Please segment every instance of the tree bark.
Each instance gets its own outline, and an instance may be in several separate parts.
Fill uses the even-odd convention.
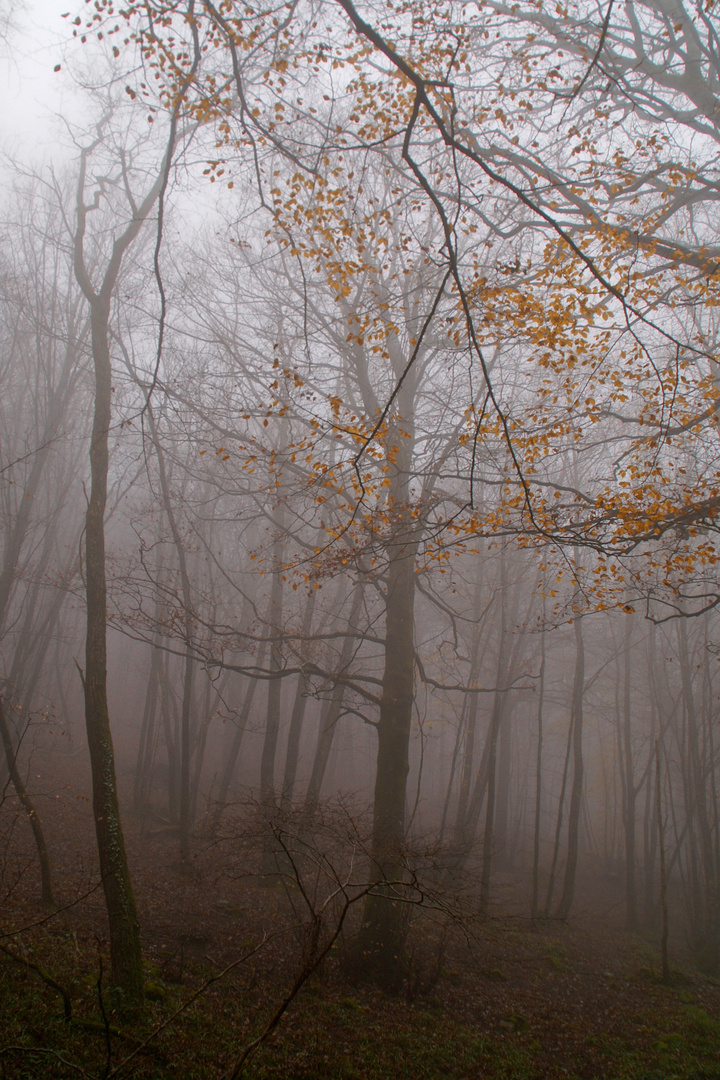
[[[143,970],[139,923],[127,860],[119,809],[113,747],[107,699],[107,676],[105,526],[112,391],[112,374],[109,341],[110,305],[125,254],[135,241],[166,183],[176,139],[176,114],[171,121],[169,137],[162,168],[139,205],[130,197],[131,215],[128,225],[114,240],[99,290],[94,287],[86,263],[85,242],[90,206],[84,201],[88,161],[93,151],[102,141],[102,133],[90,147],[81,150],[76,195],[77,220],[73,240],[73,262],[75,277],[89,305],[94,376],[93,418],[90,448],[90,492],[85,521],[86,648],[83,681],[86,727],[91,766],[95,828],[110,932],[111,980],[122,1008],[131,1010],[143,1004]]]
[[[565,920],[570,912],[574,896],[579,846],[579,828],[584,776],[583,747],[583,707],[585,672],[585,654],[582,621],[580,615],[574,618],[574,629],[576,648],[576,656],[572,706],[573,779],[568,820],[568,848],[562,895],[558,904],[557,917]]]
[[[281,805],[287,810],[291,809],[296,779],[300,744],[306,708],[309,687],[305,672],[298,674],[295,697],[289,727],[281,800]],[[317,594],[316,588],[311,588],[306,601],[301,631],[304,638],[311,633]]]
[[[538,688],[536,767],[535,774],[535,795],[532,878],[531,918],[536,919],[539,913],[539,891],[540,887],[539,874],[541,827],[543,748],[543,712],[545,685],[546,651],[545,606],[543,602],[543,625],[541,633],[541,657]]]
[[[104,517],[107,494],[108,456],[108,437],[111,415],[111,369],[108,333],[109,305],[99,299],[92,306],[92,340],[95,377],[95,403],[90,452],[91,490],[86,516],[85,541],[85,560],[87,615],[87,629],[84,676],[85,716],[92,775],[93,808],[101,874],[109,921],[112,983],[122,996],[122,1004],[130,1009],[143,1001],[143,973],[139,923],[127,860],[118,802],[114,757],[107,698],[106,583]]]
[[[282,566],[284,547],[283,536],[279,531],[273,545],[273,568],[268,624],[272,639],[270,647],[270,669],[273,674],[268,681],[266,721],[260,767],[260,802],[264,813],[272,814],[276,805],[275,776],[275,762],[280,725],[282,649],[281,640],[282,626],[283,580]],[[282,529],[281,519],[278,523],[278,530]]]
[[[656,822],[658,841],[660,872],[660,881],[659,886],[661,910],[661,961],[662,979],[664,983],[668,983],[670,976],[668,954],[669,924],[667,886],[667,878],[664,839],[665,828],[662,813],[661,756],[660,740],[656,738],[655,745],[656,777]]]
[[[405,809],[412,710],[414,701],[414,611],[416,544],[411,538],[396,542],[389,566],[386,604],[385,661],[378,727],[377,767],[374,794],[374,816],[371,846],[371,880],[378,882],[378,888],[368,896],[364,910],[361,934],[362,966],[387,981],[394,982],[403,972],[404,926],[401,882],[404,877],[403,853],[405,837]]]
[[[694,872],[697,879],[700,918],[695,929],[696,947],[699,962],[708,974],[715,975],[720,969],[720,877],[718,866],[718,852],[713,837],[707,802],[707,784],[709,768],[702,752],[685,621],[680,619],[677,627],[680,667],[687,724],[687,760],[685,764],[689,792],[688,803],[688,815],[691,839],[694,835],[696,823],[699,840],[695,857],[697,861]]]
[[[359,941],[360,967],[368,974],[390,985],[396,984],[403,975],[405,927],[403,897],[406,796],[412,713],[414,702],[414,612],[416,565],[418,542],[416,528],[407,506],[413,439],[406,419],[401,432],[397,419],[390,424],[390,438],[396,437],[399,444],[390,455],[391,479],[389,513],[393,526],[389,541],[385,612],[384,668],[377,734],[378,738],[376,774],[374,792],[370,874],[377,887],[369,894],[365,903]]]
[[[636,843],[636,800],[638,791],[635,780],[633,760],[631,703],[631,683],[632,615],[625,616],[624,653],[623,706],[622,727],[622,757],[624,768],[623,801],[623,817],[625,840],[626,929],[630,932],[637,930]]]

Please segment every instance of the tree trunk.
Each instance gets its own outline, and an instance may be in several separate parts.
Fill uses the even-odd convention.
[[[128,866],[119,811],[114,758],[107,699],[106,583],[104,514],[106,509],[112,391],[112,374],[108,331],[111,301],[125,255],[137,237],[166,184],[176,142],[177,111],[170,121],[168,142],[160,170],[142,200],[137,200],[130,194],[125,171],[127,202],[131,213],[125,229],[115,234],[99,290],[94,287],[86,262],[85,245],[89,212],[98,208],[102,193],[98,188],[93,204],[87,205],[85,193],[89,158],[103,137],[99,132],[95,142],[81,150],[76,195],[76,225],[73,237],[73,266],[76,279],[90,307],[91,335],[94,378],[93,422],[90,449],[91,490],[85,520],[86,648],[83,681],[86,727],[91,767],[96,836],[110,932],[111,978],[122,1008],[131,1010],[143,1004],[143,971],[139,924]]]
[[[579,830],[584,774],[583,749],[583,706],[585,673],[585,658],[582,620],[580,616],[576,616],[574,623],[576,650],[576,658],[573,690],[572,715],[573,779],[568,820],[568,848],[562,895],[557,910],[557,918],[566,919],[570,912],[574,895],[578,857],[579,841]]]
[[[392,985],[402,976],[404,947],[404,924],[401,882],[404,877],[403,853],[405,837],[405,810],[412,711],[414,700],[414,614],[416,541],[411,537],[397,539],[390,556],[386,602],[385,659],[378,727],[377,771],[374,793],[374,816],[371,846],[371,878],[379,886],[366,900],[360,937],[361,967]]]
[[[57,908],[53,890],[51,869],[43,829],[33,803],[17,766],[16,750],[13,744],[12,736],[6,717],[4,700],[0,695],[0,738],[3,744],[9,775],[24,811],[27,816],[32,829],[38,854],[41,876],[41,900],[43,905],[49,908]]]
[[[263,812],[272,815],[276,805],[275,776],[275,762],[280,725],[282,648],[281,640],[282,628],[283,577],[282,568],[284,544],[282,535],[278,534],[273,545],[273,569],[268,622],[271,639],[270,650],[270,669],[272,674],[268,681],[266,722],[260,767],[260,801]]]
[[[541,633],[541,658],[538,689],[537,732],[534,827],[531,911],[531,918],[536,919],[539,914],[539,870],[541,827],[542,789],[543,741],[543,713],[545,682],[546,654],[545,606],[543,601],[543,625]]]
[[[298,763],[300,743],[307,703],[308,683],[305,673],[301,671],[298,676],[295,697],[289,727],[281,800],[282,806],[289,811],[292,805]],[[306,601],[301,630],[303,637],[307,637],[311,632],[316,599],[318,590],[311,588]],[[302,645],[304,657],[307,650]]]
[[[478,714],[479,710],[479,694],[474,693],[465,695],[461,717],[461,721],[465,727],[465,735],[461,779],[455,825],[454,836],[455,844],[458,848],[463,849],[467,821],[475,752],[475,744]],[[478,666],[476,662],[471,665],[470,674],[470,685],[473,686],[478,676]],[[472,659],[477,660],[478,650],[477,645]]]
[[[226,757],[220,784],[216,808],[211,820],[211,834],[216,833],[223,812],[226,807],[229,793],[237,767],[237,764],[253,701],[259,682],[258,678],[248,676],[248,681],[239,717],[235,723],[232,739]],[[264,663],[267,649],[263,642],[258,651],[257,667],[261,669]]]
[[[486,815],[483,835],[481,880],[479,901],[481,910],[486,911],[489,902],[496,805],[497,769],[497,752],[500,730],[505,711],[505,694],[502,689],[507,678],[508,668],[507,660],[508,646],[507,619],[507,571],[506,552],[503,547],[501,554],[500,571],[500,603],[498,657],[496,671],[496,686],[488,736],[487,785]]]
[[[361,970],[389,986],[396,986],[403,976],[405,925],[403,897],[406,796],[414,689],[415,652],[414,645],[414,608],[418,541],[417,530],[408,506],[409,478],[413,452],[412,410],[409,401],[401,430],[399,418],[394,418],[389,425],[388,468],[390,479],[388,517],[392,526],[386,550],[388,559],[385,604],[384,666],[377,732],[378,738],[370,861],[370,879],[378,885],[366,898],[358,944]],[[393,437],[399,445],[392,446]]]
[[[148,785],[152,767],[155,732],[155,721],[157,710],[159,683],[160,662],[159,651],[156,644],[159,634],[155,634],[154,639],[150,647],[151,651],[150,665],[136,765],[133,794],[133,806],[136,814],[142,814],[147,808]]]
[[[656,775],[656,821],[658,841],[660,872],[660,881],[659,886],[662,924],[661,929],[661,955],[662,979],[664,983],[668,983],[670,973],[669,969],[668,950],[669,928],[666,863],[665,856],[664,835],[665,831],[662,810],[661,757],[660,740],[656,738],[655,745]]]
[[[312,820],[316,810],[342,708],[345,692],[345,684],[341,681],[336,681],[331,697],[322,710],[312,771],[306,796],[305,811],[308,819]],[[345,624],[348,634],[343,641],[336,674],[339,680],[345,675],[357,646],[357,640],[350,635],[356,628],[363,595],[362,581],[358,581],[354,589],[349,617]]]
[[[109,920],[112,984],[121,995],[121,1004],[130,1009],[143,1001],[143,973],[139,923],[127,861],[118,801],[113,748],[107,700],[106,589],[104,516],[107,496],[108,441],[111,413],[111,369],[107,326],[109,311],[107,302],[97,301],[92,306],[92,339],[95,379],[94,417],[90,451],[91,491],[86,516],[85,541],[85,563],[87,610],[87,630],[84,677],[85,715],[93,785],[93,807],[101,873]]]
[[[191,794],[192,718],[193,687],[196,662],[194,656],[192,603],[192,595],[185,548],[173,507],[163,448],[159,439],[152,406],[149,401],[146,411],[150,431],[158,462],[158,473],[163,506],[170,528],[178,561],[182,600],[184,649],[183,666],[183,688],[181,709],[180,732],[179,830],[180,834],[180,859],[184,864],[190,857],[190,833],[193,819]]]
[[[680,666],[687,724],[687,759],[685,767],[689,784],[688,815],[691,827],[690,838],[694,839],[693,823],[697,824],[699,835],[694,873],[698,887],[692,891],[698,895],[700,917],[695,930],[698,961],[707,974],[715,975],[720,968],[720,910],[718,854],[713,838],[707,803],[707,782],[709,769],[701,749],[690,659],[685,621],[681,618],[678,623],[678,639]]]
[[[632,616],[628,614],[625,621],[622,738],[622,758],[624,766],[623,805],[623,818],[625,838],[626,929],[632,933],[637,929],[636,849],[636,806],[637,788],[635,782],[633,762],[631,704],[631,682]]]
[[[165,738],[168,763],[168,815],[171,822],[176,826],[179,819],[179,778],[177,725],[174,721],[175,717],[174,705],[170,691],[170,658],[167,653],[160,663],[160,672],[159,670],[161,718]]]
[[[206,681],[205,691],[201,713],[202,719],[196,737],[196,742],[194,748],[194,759],[193,774],[191,786],[191,822],[196,820],[202,774],[205,758],[209,729],[213,718],[222,700],[229,680],[230,672],[226,671],[216,687],[208,677]]]

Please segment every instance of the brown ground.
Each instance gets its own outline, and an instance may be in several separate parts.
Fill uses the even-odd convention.
[[[454,919],[444,931],[437,919],[417,922],[412,933],[410,974],[398,995],[351,983],[342,963],[344,948],[334,951],[291,1008],[257,1064],[260,1076],[462,1076],[462,1065],[448,1061],[446,1071],[407,1064],[418,1050],[411,1043],[393,1066],[364,1064],[372,1039],[403,1045],[408,1026],[417,1032],[424,1025],[451,1041],[475,1032],[491,1041],[482,1050],[484,1065],[468,1065],[465,1077],[572,1077],[719,1078],[720,1053],[720,984],[688,969],[683,940],[677,930],[672,941],[674,986],[662,986],[657,977],[657,958],[652,940],[624,934],[617,925],[623,911],[616,881],[583,880],[571,922],[532,924],[527,917],[526,884],[507,872],[496,878],[496,904],[489,917]],[[286,890],[276,877],[264,881],[258,870],[258,857],[226,828],[222,841],[198,834],[191,869],[179,866],[176,834],[157,817],[142,823],[126,815],[126,837],[153,986],[167,987],[173,1007],[207,978],[283,927],[250,962],[207,991],[204,1000],[219,1031],[223,1016],[233,1032],[218,1035],[218,1047],[207,1047],[208,1072],[202,1059],[141,1075],[205,1077],[223,1057],[227,1041],[241,1046],[272,1012],[301,964],[302,934],[293,930],[292,904],[303,913],[297,889]],[[37,906],[37,879],[27,827],[8,798],[2,809],[4,864],[0,932],[13,935],[1,939],[52,967],[52,941],[64,944],[61,962],[67,969],[73,951],[90,979],[107,937],[83,759],[80,755],[62,760],[63,778],[47,782],[38,804],[47,830],[61,912],[50,918]],[[59,1064],[49,1071],[12,1071],[13,1053],[3,1059],[9,1076],[65,1076]],[[29,988],[38,980],[12,963],[13,978]],[[174,1049],[185,1055],[186,1020],[176,1021],[184,1034]],[[243,1003],[243,1020],[230,1010],[229,996]],[[42,1021],[28,1043],[46,1038]],[[16,931],[45,919],[41,926],[20,935]],[[43,999],[54,1009],[56,1000],[50,992]],[[356,1064],[343,1072],[345,1057]],[[672,1034],[667,1048],[663,1032]]]

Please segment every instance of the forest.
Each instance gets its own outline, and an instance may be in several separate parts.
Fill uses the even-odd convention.
[[[720,112],[720,9],[710,0],[91,0],[63,15],[56,86],[72,86],[79,108],[57,116],[56,139],[39,165],[4,157],[0,306],[0,1078],[392,1080],[720,1080]],[[23,6],[1,9],[3,64],[21,47]]]

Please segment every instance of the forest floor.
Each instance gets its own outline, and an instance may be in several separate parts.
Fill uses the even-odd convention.
[[[352,980],[345,961],[352,920],[321,966],[304,983],[274,1031],[246,1061],[241,1075],[249,1080],[540,1080],[547,1078],[630,1080],[720,1080],[720,984],[682,963],[681,941],[671,940],[673,967],[669,983],[662,984],[653,941],[615,929],[622,914],[615,897],[598,886],[580,888],[572,920],[531,922],[516,904],[520,891],[512,874],[497,874],[495,907],[485,916],[417,909],[409,934],[406,976],[393,993]],[[75,789],[65,785],[45,811],[60,911],[46,912],[37,903],[38,887],[29,836],[8,799],[2,809],[2,903],[0,907],[0,1077],[12,1080],[127,1077],[199,1080],[229,1076],[245,1047],[264,1030],[302,968],[308,920],[300,885],[309,890],[309,877],[261,875],[249,848],[227,830],[221,840],[201,834],[194,842],[192,866],[179,865],[176,836],[160,822],[144,826],[128,817],[127,842],[141,916],[148,983],[147,1012],[130,1023],[117,1016],[107,991],[107,935],[87,801]],[[49,978],[67,993],[73,1018],[64,1019],[62,997]],[[331,913],[322,933],[333,930]]]

